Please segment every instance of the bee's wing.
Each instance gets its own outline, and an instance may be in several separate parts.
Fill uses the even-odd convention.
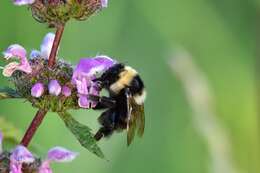
[[[138,127],[138,136],[142,136],[144,132],[145,122],[144,109],[144,105],[139,105],[137,104],[132,96],[128,94],[127,97],[128,112],[127,129],[127,144],[130,145],[133,140],[135,136],[136,130]]]
[[[137,132],[139,137],[142,137],[144,133],[145,125],[145,115],[144,108],[144,104],[140,105],[136,104],[137,106],[138,111],[136,111],[140,114],[137,116],[137,122],[138,130]]]
[[[127,100],[126,98],[127,102],[127,145],[129,146],[132,142],[135,136],[136,123],[135,118],[132,114],[133,109],[132,106],[131,101],[132,97],[128,92],[127,94]]]

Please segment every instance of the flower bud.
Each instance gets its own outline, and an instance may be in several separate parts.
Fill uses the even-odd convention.
[[[67,86],[63,86],[62,89],[62,93],[65,97],[69,97],[71,94],[71,89]]]
[[[73,18],[77,20],[84,20],[86,19],[96,12],[105,7],[107,7],[107,0],[44,0],[46,1],[39,0],[35,0],[35,2],[30,5],[31,11],[32,9],[33,16],[37,21],[42,22],[46,22],[48,23],[50,27],[56,27],[60,25],[64,25],[67,21]]]
[[[41,83],[37,83],[34,85],[33,86],[31,89],[31,95],[34,97],[38,98],[42,96],[44,92],[44,85]]]
[[[58,96],[61,92],[61,87],[58,81],[56,80],[51,80],[49,83],[48,87],[49,91],[50,94],[56,96]]]
[[[101,0],[101,4],[102,8],[104,8],[108,6],[108,0]]]
[[[31,4],[35,2],[35,0],[14,0],[13,4],[14,2],[14,4],[19,6],[22,5],[26,5]]]

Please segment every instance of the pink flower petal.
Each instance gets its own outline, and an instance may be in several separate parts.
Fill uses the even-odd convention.
[[[50,167],[50,161],[46,160],[47,161],[44,161],[41,165],[39,169],[39,173],[52,173],[52,171]]]
[[[69,97],[71,94],[71,89],[67,86],[63,86],[62,89],[62,93],[65,97]]]
[[[108,7],[108,0],[101,0],[101,4],[102,8],[104,8]]]
[[[3,73],[2,71],[3,76],[7,77],[11,77],[14,72],[15,71],[16,71],[19,65],[20,64],[16,62],[12,62],[10,63],[3,68]]]
[[[34,97],[38,98],[42,96],[44,92],[44,85],[43,84],[38,82],[39,83],[34,84],[32,88],[31,89],[31,95]]]
[[[41,54],[43,58],[48,59],[51,52],[52,47],[54,40],[55,36],[56,35],[52,33],[48,33],[44,38],[41,45]]]
[[[20,163],[15,162],[11,161],[10,162],[10,173],[22,173],[22,164]]]
[[[21,145],[18,145],[13,151],[10,157],[10,160],[14,163],[30,163],[34,162],[35,159],[34,158],[30,151],[25,147]]]
[[[19,70],[24,72],[27,73],[27,74],[32,72],[31,66],[30,65],[26,57],[26,50],[21,46],[17,44],[15,44],[10,46],[9,46],[5,52],[2,54],[4,54],[4,58],[8,59],[7,60],[11,58],[18,58],[20,62],[19,61],[19,65],[17,62],[13,62],[9,64],[5,67],[4,68],[3,75],[9,77],[13,74],[14,71]]]
[[[16,57],[20,59],[21,57],[21,59],[24,58],[26,59],[26,51],[21,45],[17,44],[12,44],[14,45],[11,45],[6,49],[7,50],[3,52],[4,56],[4,58],[8,59]]]
[[[56,80],[51,80],[49,83],[48,87],[49,91],[50,94],[56,96],[58,96],[61,92],[61,87],[58,81]]]
[[[88,90],[88,86],[90,86],[91,80],[91,79],[86,78],[88,77],[84,78],[84,77],[80,79],[76,79],[75,82],[77,83],[75,83],[77,87],[77,90],[79,94],[87,95],[89,93]]]
[[[79,76],[87,76],[91,78],[95,77],[96,74],[101,73],[106,70],[112,66],[116,63],[116,61],[112,59],[107,56],[103,55],[92,58],[82,58],[75,69],[73,74],[73,78],[77,78]]]
[[[32,69],[30,65],[27,61],[26,59],[26,62],[22,63],[22,61],[17,68],[17,70],[23,71],[24,72],[28,74],[30,74],[32,71]]]
[[[32,4],[36,1],[34,0],[13,0],[13,2],[14,4],[19,6],[22,5],[27,5]]]
[[[79,95],[78,103],[81,108],[89,109],[90,107],[90,102],[86,95]]]
[[[79,153],[76,153],[62,147],[55,147],[51,149],[50,149],[48,153],[48,159],[49,161],[60,162],[69,162],[75,159],[78,154]]]

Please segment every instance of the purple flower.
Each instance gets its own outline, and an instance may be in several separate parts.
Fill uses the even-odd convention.
[[[74,152],[71,151],[65,148],[57,146],[49,150],[46,158],[39,167],[39,173],[52,173],[52,171],[50,167],[50,163],[53,162],[60,162],[58,163],[65,162],[69,162],[75,159],[78,155],[78,153]],[[22,170],[23,164],[29,164],[35,162],[36,160],[32,153],[25,147],[21,145],[18,145],[11,153],[10,157],[10,161],[9,165],[10,169],[10,173],[22,173]],[[3,136],[0,130],[0,145],[2,142]]]
[[[106,56],[98,56],[94,58],[82,58],[76,67],[73,74],[72,81],[73,84],[76,85],[79,98],[78,102],[80,107],[85,108],[87,108],[94,107],[96,103],[94,103],[88,100],[87,96],[90,94],[95,95],[99,95],[99,90],[95,83],[92,80],[96,78],[96,75],[101,73],[106,70],[112,66],[116,63],[116,61]]]
[[[69,97],[71,94],[71,89],[67,86],[63,86],[62,89],[62,93],[65,97]]]
[[[49,161],[60,162],[69,162],[75,159],[78,154],[78,153],[73,152],[62,147],[61,147],[58,146],[53,148],[48,151],[48,159]]]
[[[9,46],[6,51],[3,52],[4,56],[4,57],[6,60],[13,59],[15,58],[19,60],[19,64],[18,62],[12,62],[7,65],[3,68],[3,75],[7,77],[9,77],[17,70],[23,71],[24,72],[28,74],[32,72],[32,69],[26,57],[26,51],[21,45],[17,44],[12,44],[14,45]],[[32,50],[30,56],[31,59],[39,57],[43,58],[48,59],[48,58],[50,54],[53,43],[54,42],[55,34],[51,33],[48,33],[44,38],[40,47],[40,51],[36,50]],[[18,0],[14,2],[21,3],[30,2],[28,1],[18,1]]]
[[[101,0],[101,4],[102,8],[104,8],[108,6],[108,0]]]
[[[73,74],[73,78],[77,78],[79,76],[86,76],[95,77],[95,75],[102,72],[106,70],[116,63],[116,61],[107,56],[102,55],[92,58],[82,58],[75,69]]]
[[[58,81],[56,80],[52,80],[49,82],[48,89],[50,94],[56,96],[58,96],[61,92],[61,87]]]
[[[18,145],[12,152],[11,156],[10,157],[11,160],[15,162],[22,163],[31,163],[35,160],[33,156],[29,150],[25,147],[21,145]]]
[[[25,163],[30,163],[34,162],[35,158],[34,157],[29,150],[25,147],[21,145],[18,145],[13,151],[10,157],[10,173],[22,173],[22,164]]]
[[[8,59],[7,60],[14,57],[25,58],[26,58],[26,51],[21,45],[17,44],[12,44],[14,45],[9,46],[5,52],[3,52],[4,56],[4,58]]]
[[[51,52],[51,51],[55,37],[55,34],[53,33],[47,33],[43,39],[43,40],[40,47],[40,51],[36,50],[32,50],[30,56],[31,59],[39,57],[41,57],[45,59],[48,59]]]
[[[42,96],[44,92],[44,85],[42,83],[38,82],[39,83],[34,84],[32,88],[31,89],[31,95],[34,97],[38,98]]]
[[[46,34],[46,35],[43,40],[40,48],[41,48],[40,50],[42,57],[45,57],[43,58],[48,59],[51,52],[51,51],[55,37],[55,34],[51,33],[50,33]]]
[[[39,173],[52,173],[52,170],[50,166],[50,162],[47,160],[45,161],[41,164],[41,165],[39,169]]]
[[[89,107],[90,109],[90,102],[88,98],[87,99],[87,95],[79,94],[79,96],[78,103],[80,107],[88,109]]]
[[[41,166],[39,168],[39,173],[52,173],[52,171],[50,167],[50,163],[53,162],[69,162],[75,159],[78,154],[78,153],[73,152],[62,147],[55,147],[51,149],[50,149],[47,156],[46,160],[42,162]],[[23,146],[20,145],[16,147],[12,153],[10,159],[10,173],[22,173],[22,166],[25,162],[27,164],[35,161],[35,158],[27,148]]]
[[[13,0],[13,2],[15,5],[19,5],[20,6],[21,5],[25,5],[32,4],[36,1],[34,0]]]
[[[78,154],[78,153],[73,152],[62,147],[55,147],[51,149],[50,149],[48,153],[47,159],[43,162],[39,169],[39,173],[52,173],[52,171],[50,167],[50,163],[53,162],[69,162],[75,159]]]
[[[3,52],[5,60],[13,59],[17,59],[19,60],[19,64],[18,62],[12,62],[5,66],[3,70],[3,75],[7,77],[13,76],[11,75],[17,70],[23,71],[23,72],[27,73],[31,73],[32,71],[31,67],[26,57],[26,51],[22,46],[17,44],[14,44],[10,46]]]

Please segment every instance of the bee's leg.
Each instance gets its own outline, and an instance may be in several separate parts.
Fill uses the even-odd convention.
[[[94,137],[96,140],[97,141],[98,141],[104,137],[110,136],[113,132],[115,130],[108,127],[101,127],[95,135]]]
[[[114,110],[110,109],[102,113],[98,120],[99,120],[99,122],[102,126],[95,135],[96,136],[94,136],[97,141],[104,137],[108,137],[108,136],[112,135],[112,134],[115,129],[115,122],[116,120],[115,115],[116,117],[116,112]]]
[[[98,102],[97,103],[97,105],[92,109],[96,110],[100,109],[113,108],[115,106],[116,102],[114,99],[108,97],[102,96],[103,97],[92,95],[88,95],[88,98],[92,101]]]

